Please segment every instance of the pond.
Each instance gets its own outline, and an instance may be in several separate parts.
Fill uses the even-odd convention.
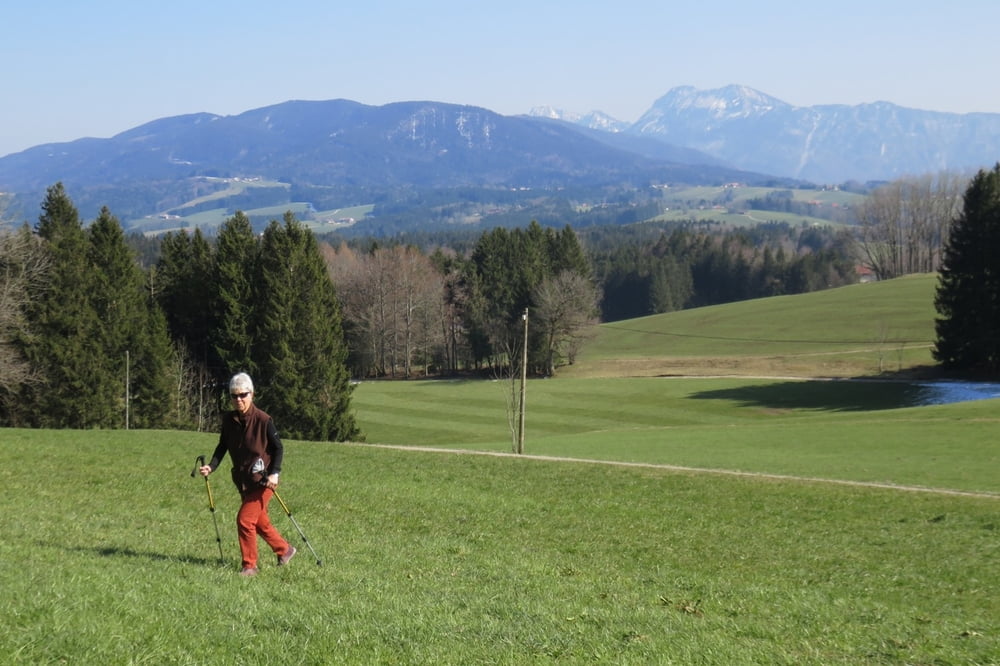
[[[934,405],[995,398],[1000,397],[1000,383],[988,382],[975,382],[942,381],[938,382],[924,382],[913,385],[918,389],[915,404],[920,405]]]

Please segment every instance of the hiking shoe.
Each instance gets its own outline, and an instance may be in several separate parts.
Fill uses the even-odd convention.
[[[286,564],[294,557],[298,550],[293,546],[289,546],[289,548],[284,555],[278,557],[278,567]]]
[[[254,576],[258,573],[258,569],[255,567],[245,567],[240,571],[239,575],[245,577],[250,577]]]

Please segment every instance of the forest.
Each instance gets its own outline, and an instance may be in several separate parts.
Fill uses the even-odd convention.
[[[107,207],[93,220],[84,222],[61,183],[48,188],[36,225],[1,235],[0,260],[4,269],[0,315],[0,425],[38,427],[162,427],[211,429],[223,404],[221,387],[233,372],[247,371],[256,379],[262,404],[293,428],[288,436],[338,441],[361,437],[349,411],[352,380],[466,375],[513,376],[527,332],[525,373],[549,377],[574,360],[594,324],[746,299],[808,292],[857,282],[860,266],[880,271],[879,278],[940,267],[945,235],[960,199],[957,179],[940,188],[897,184],[878,191],[859,212],[860,226],[772,223],[741,227],[706,221],[646,221],[580,228],[547,226],[533,220],[525,226],[410,232],[393,237],[350,237],[313,233],[289,212],[260,231],[238,210],[212,235],[182,229],[159,236],[128,235]],[[942,202],[934,209],[918,206],[923,195]]]

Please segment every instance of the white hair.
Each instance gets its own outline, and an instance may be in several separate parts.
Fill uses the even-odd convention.
[[[229,388],[230,392],[236,391],[241,392],[246,391],[253,393],[254,389],[252,380],[248,374],[244,373],[238,373],[232,377],[229,383]]]

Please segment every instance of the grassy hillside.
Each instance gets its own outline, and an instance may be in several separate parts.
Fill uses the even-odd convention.
[[[843,377],[895,372],[933,363],[930,352],[935,338],[933,297],[937,282],[936,274],[923,274],[888,281],[856,285],[800,295],[775,297],[669,313],[599,326],[593,339],[588,342],[574,365],[560,370],[560,375],[575,377],[619,375],[643,376],[678,374],[751,374]]]
[[[1000,463],[995,399],[940,406],[915,407],[920,388],[903,382],[865,382],[774,380],[743,378],[647,378],[531,379],[526,388],[526,452],[539,455],[686,466],[698,468],[921,486],[1000,493],[1000,481],[994,473]],[[369,442],[506,452],[513,449],[503,382],[473,381],[456,382],[422,381],[418,382],[367,382],[359,385],[353,398],[358,420]]]
[[[736,227],[748,227],[763,223],[784,223],[791,226],[808,225],[834,225],[828,220],[817,217],[784,212],[755,210],[741,211],[730,211],[722,207],[710,207],[706,208],[671,208],[651,219],[657,222],[686,222],[692,220],[699,222],[717,222]]]
[[[808,224],[831,225],[833,220],[845,220],[847,210],[860,205],[865,199],[865,195],[830,189],[794,189],[736,186],[708,186],[682,187],[669,188],[663,192],[663,202],[667,210],[654,219],[661,221],[682,221],[694,219],[700,221],[717,221],[736,226],[746,226],[767,222],[787,223],[791,225]],[[777,194],[788,196],[790,200],[802,204],[808,204],[804,213],[790,213],[767,210],[746,210],[751,199],[762,199]]]
[[[794,201],[824,205],[835,205],[841,207],[848,207],[860,205],[866,196],[837,189],[817,188],[792,189],[761,187],[697,186],[687,187],[673,187],[664,193],[664,198],[667,202],[692,207],[732,202],[745,202],[752,199],[764,199],[770,194],[781,192],[788,192]]]
[[[285,568],[264,557],[257,578],[239,578],[234,523],[237,497],[224,472],[211,477],[222,536],[221,564],[204,482],[188,476],[196,455],[209,453],[215,438],[191,433],[3,431],[3,538],[0,542],[0,654],[6,664],[720,664],[995,663],[1000,650],[1000,563],[996,535],[997,499],[682,473],[669,470],[393,450],[289,441],[281,494],[325,564],[317,564],[276,502],[271,504],[275,523],[302,552]]]
[[[996,535],[1000,496],[997,400],[915,408],[917,386],[906,383],[698,377],[580,377],[530,380],[527,387],[526,452],[540,457],[500,455],[510,449],[505,381],[363,382],[352,400],[367,440],[400,448],[287,441],[280,492],[324,565],[320,566],[276,501],[270,515],[301,553],[285,568],[263,553],[259,576],[240,579],[234,517],[239,501],[224,468],[210,479],[221,536],[220,555],[205,482],[189,475],[196,456],[211,453],[217,435],[179,432],[2,430],[0,567],[0,654],[4,663],[155,664],[716,664],[997,663],[1000,652],[1000,552]],[[872,362],[862,323],[891,320],[879,342],[927,352],[929,277],[654,317],[604,327],[576,369],[596,374],[624,358],[635,367],[674,362],[707,371],[716,357],[740,370],[791,366],[793,357],[841,354]]]

